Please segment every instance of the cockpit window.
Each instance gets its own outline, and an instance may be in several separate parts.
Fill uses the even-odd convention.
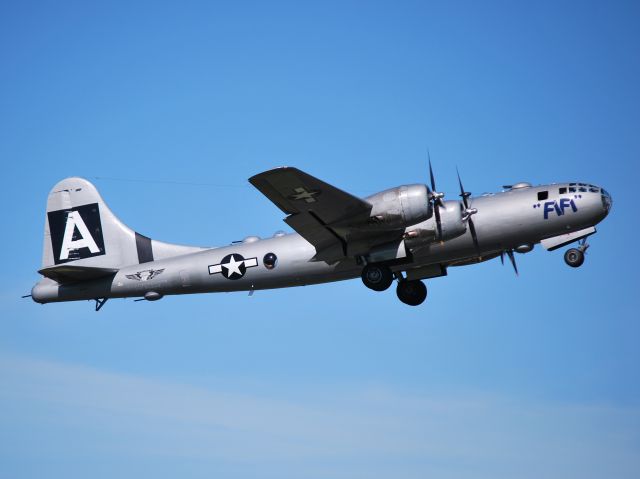
[[[560,188],[559,189],[559,194],[563,194],[567,193],[567,189],[566,187],[562,187]]]
[[[574,187],[569,187],[569,192],[574,193],[576,192],[576,188]]]
[[[580,187],[579,190],[581,192],[586,192],[587,190],[588,189],[584,187]]]
[[[594,187],[590,187],[589,190],[590,192],[597,193],[599,192],[598,188]]]
[[[542,201],[548,199],[548,191],[539,191],[537,195],[538,201]]]

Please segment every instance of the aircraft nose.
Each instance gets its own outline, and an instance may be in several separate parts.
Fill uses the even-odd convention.
[[[603,188],[601,188],[601,196],[603,208],[605,209],[606,213],[607,214],[608,214],[612,206],[613,202],[612,198],[609,192],[608,192]]]

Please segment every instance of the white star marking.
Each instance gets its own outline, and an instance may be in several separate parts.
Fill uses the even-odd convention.
[[[235,273],[235,274],[242,275],[242,272],[240,271],[240,267],[243,263],[243,261],[236,261],[233,255],[231,257],[228,263],[224,264],[222,264],[223,267],[227,269],[228,275],[229,276],[230,276]]]
[[[232,256],[229,256],[228,263],[220,263],[208,266],[209,273],[210,275],[222,273],[224,267],[226,272],[224,276],[230,279],[238,279],[243,276],[242,270],[241,269],[243,264],[245,269],[258,266],[258,261],[256,257],[250,258],[244,258],[240,255],[236,255],[243,259],[237,260]],[[233,274],[237,275],[232,278]]]

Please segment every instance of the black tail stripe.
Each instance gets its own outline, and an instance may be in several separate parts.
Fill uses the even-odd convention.
[[[147,237],[136,232],[135,234],[138,259],[139,263],[145,263],[154,261],[153,253],[152,248],[151,239]]]

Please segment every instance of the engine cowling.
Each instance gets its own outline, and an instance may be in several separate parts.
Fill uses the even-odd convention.
[[[425,246],[429,243],[436,241],[446,241],[460,236],[466,232],[467,224],[463,219],[463,206],[461,202],[457,201],[443,201],[443,204],[439,208],[441,223],[441,235],[439,235],[434,217],[412,228],[407,228],[405,235],[405,241],[408,248],[412,250],[421,247]]]
[[[396,229],[409,227],[429,219],[433,214],[428,186],[421,184],[405,185],[383,191],[366,198],[372,205],[370,225],[380,229]]]

